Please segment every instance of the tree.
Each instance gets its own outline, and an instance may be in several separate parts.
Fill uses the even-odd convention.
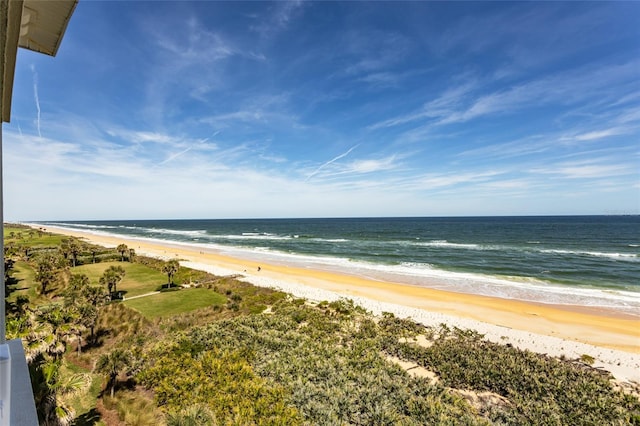
[[[124,278],[125,274],[125,270],[120,266],[110,266],[103,274],[99,281],[101,285],[106,285],[110,294],[117,293],[117,284]]]
[[[83,248],[81,243],[76,239],[72,239],[69,243],[69,251],[72,258],[72,267],[75,267],[77,264],[77,258],[80,253],[81,253]]]
[[[95,263],[96,261],[96,255],[98,251],[97,247],[95,246],[91,246],[90,250],[92,257],[92,263]]]
[[[68,259],[70,255],[70,243],[71,239],[69,238],[63,238],[59,247],[60,254],[61,253],[65,259]]]
[[[39,320],[52,326],[51,334],[63,345],[63,352],[59,352],[59,348],[54,355],[53,353],[54,358],[60,358],[64,352],[64,345],[71,337],[75,337],[77,333],[74,328],[74,322],[76,315],[74,311],[66,308],[58,304],[53,304],[51,305],[43,306],[39,309],[38,316]]]
[[[84,288],[82,296],[91,307],[95,308],[90,313],[87,309],[87,315],[91,314],[87,323],[86,323],[90,330],[90,338],[93,343],[95,343],[95,330],[99,317],[99,307],[103,306],[109,299],[109,294],[104,286],[88,286]]]
[[[128,249],[127,245],[123,244],[119,244],[116,249],[121,255],[121,261],[124,261],[125,257],[125,253],[129,250]]]
[[[129,250],[129,261],[132,262],[133,262],[133,260],[136,255],[136,253],[134,249],[132,248],[130,249]]]
[[[77,393],[88,385],[90,380],[87,374],[75,374],[65,379],[62,378],[61,371],[61,360],[41,360],[41,362],[31,366],[31,377],[35,403],[37,410],[38,417],[40,425],[69,425],[74,416],[74,412],[72,407],[66,405],[59,400],[61,396]]]
[[[88,303],[79,303],[74,307],[74,311],[72,327],[72,333],[76,336],[78,356],[81,354],[82,348],[82,333],[91,328],[91,338],[93,341],[93,331],[97,322],[98,316],[98,312],[97,308]]]
[[[53,253],[45,253],[38,258],[36,265],[36,280],[41,283],[41,293],[46,294],[48,287],[56,281],[58,277],[57,274],[59,270],[63,267],[65,260],[59,256]]]
[[[82,340],[82,333],[88,329],[91,330],[90,340],[93,341],[95,328],[98,318],[98,306],[104,304],[108,298],[107,290],[102,286],[90,286],[89,279],[85,274],[73,274],[70,279],[67,288],[64,293],[65,298],[64,303],[65,307],[72,317],[71,324],[71,333],[76,336],[78,347],[78,354],[81,354]]]
[[[89,278],[84,274],[72,274],[69,280],[69,283],[63,294],[65,298],[65,305],[70,306],[76,303],[76,299],[81,298],[82,296],[83,289],[89,285]]]
[[[20,315],[7,318],[7,336],[9,339],[20,338],[24,346],[26,361],[31,364],[37,359],[50,358],[58,358],[64,353],[65,347],[58,337],[53,331],[52,325],[41,318],[34,312],[27,309]]]
[[[8,281],[9,275],[14,266],[15,262],[14,260],[10,258],[5,256],[4,259],[4,266],[5,282]]]
[[[94,285],[85,287],[81,295],[86,299],[88,303],[95,307],[103,306],[108,300],[109,295],[108,294],[103,286],[92,286]]]
[[[180,266],[178,260],[174,259],[171,259],[163,265],[162,270],[163,272],[167,274],[168,280],[168,287],[171,287],[173,284],[173,279],[174,275],[178,272]]]
[[[111,352],[100,356],[96,363],[94,370],[96,373],[108,375],[108,381],[107,386],[111,391],[111,396],[113,399],[117,377],[128,368],[131,366],[132,360],[131,353],[121,348],[116,348]]]

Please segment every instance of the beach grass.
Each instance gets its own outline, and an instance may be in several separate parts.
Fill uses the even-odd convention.
[[[95,424],[99,416],[95,411],[96,404],[102,390],[103,384],[103,377],[97,374],[93,374],[88,370],[71,362],[66,362],[62,370],[62,374],[66,377],[76,374],[86,374],[89,378],[88,387],[82,392],[70,396],[66,396],[62,399],[70,406],[71,406],[76,414],[76,419],[74,424],[79,425],[91,425]]]
[[[117,287],[119,291],[123,291],[126,298],[136,296],[155,291],[162,285],[167,283],[167,279],[166,275],[158,271],[147,266],[135,263],[121,262],[103,262],[99,263],[82,265],[71,269],[71,273],[87,275],[93,284],[98,284],[100,278],[103,274],[105,270],[111,266],[121,266],[125,271],[125,275],[122,281]]]
[[[227,300],[224,296],[204,288],[196,288],[192,289],[185,289],[174,291],[169,291],[125,301],[124,304],[138,311],[147,318],[151,319],[161,317],[166,317],[183,313],[210,306],[221,306],[225,304]]]
[[[148,426],[155,426],[160,424],[164,424],[164,415],[149,395],[128,390],[117,393],[113,399],[108,394],[103,397],[105,407],[109,409],[114,410],[118,413],[118,417],[127,425]]]

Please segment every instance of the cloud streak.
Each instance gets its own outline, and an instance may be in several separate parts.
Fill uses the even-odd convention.
[[[312,178],[318,174],[322,169],[339,160],[345,157],[350,154],[353,150],[359,146],[361,144],[357,144],[355,145],[345,152],[328,161],[324,163],[313,171],[305,180],[305,182],[307,182]]]
[[[33,86],[34,98],[37,111],[36,122],[36,126],[38,133],[39,137],[42,137],[41,130],[41,111],[38,93],[38,75],[33,64],[32,63],[31,68],[33,79]]]
[[[191,150],[194,147],[190,146],[189,147],[183,150],[168,157],[168,158],[161,162],[157,164],[157,166],[161,166],[166,164],[174,160],[175,159]]]

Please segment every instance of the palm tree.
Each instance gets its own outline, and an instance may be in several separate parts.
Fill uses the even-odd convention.
[[[46,253],[41,255],[37,261],[36,268],[36,280],[41,283],[41,294],[46,294],[47,288],[57,280],[57,274],[64,263],[64,259],[62,259],[58,256],[52,253]]]
[[[126,271],[120,266],[110,266],[103,274],[99,281],[101,285],[107,285],[110,295],[117,292],[117,284],[124,278]]]
[[[121,261],[124,261],[125,256],[125,252],[129,251],[127,245],[123,244],[119,244],[116,249],[121,255]]]
[[[90,304],[96,308],[105,304],[108,300],[109,295],[108,294],[103,286],[88,286],[84,288],[82,294],[83,298]]]
[[[98,359],[95,366],[94,371],[108,376],[108,380],[107,387],[109,387],[111,392],[111,396],[113,399],[117,377],[128,368],[130,367],[132,360],[131,354],[127,350],[120,348],[115,348],[112,352],[101,355]]]
[[[34,398],[40,424],[56,426],[61,425],[69,425],[74,416],[74,412],[72,408],[63,404],[58,397],[78,392],[87,387],[90,381],[88,374],[75,374],[65,379],[62,378],[60,370],[61,364],[61,360],[43,360],[35,366],[31,365],[31,375],[34,394]]]
[[[14,260],[10,258],[5,256],[4,259],[4,263],[5,285],[8,285],[9,280],[9,276],[15,264]]]
[[[109,299],[109,295],[106,289],[102,286],[88,286],[84,288],[83,295],[83,299],[93,308],[87,322],[85,322],[90,331],[90,338],[93,344],[95,342],[95,330],[99,317],[99,307],[107,303]],[[88,313],[88,308],[86,308]]]
[[[9,317],[6,324],[7,330],[7,335],[8,339],[19,338],[22,340],[25,352],[26,359],[29,364],[33,363],[35,359],[42,359],[46,356],[47,357],[59,358],[65,351],[65,344],[61,342],[52,325],[38,317],[35,312],[26,309],[22,315]]]
[[[93,339],[93,331],[98,318],[98,312],[97,308],[88,303],[77,303],[74,309],[74,312],[72,326],[72,333],[76,336],[78,356],[81,354],[82,342],[82,333],[91,328],[91,339]]]
[[[69,280],[69,283],[63,294],[64,294],[65,298],[65,305],[69,306],[74,304],[78,298],[80,298],[85,287],[89,286],[89,278],[84,274],[72,274]]]
[[[69,238],[65,238],[61,240],[61,243],[59,247],[59,251],[63,256],[66,259],[68,259],[70,254],[70,243],[71,239]]]
[[[92,330],[90,337],[93,341],[95,328],[98,318],[98,307],[105,304],[109,298],[107,291],[103,286],[93,286],[89,284],[89,278],[83,274],[73,274],[70,279],[68,285],[63,294],[65,307],[70,313],[72,317],[72,330],[78,341],[78,353],[81,353],[82,337],[82,333],[88,329]]]
[[[51,334],[56,337],[63,350],[65,349],[65,342],[76,335],[73,325],[75,317],[75,312],[57,304],[40,307],[38,315],[39,321],[50,324],[52,329]],[[53,357],[58,358],[63,354],[61,353],[56,353]]]
[[[78,255],[82,252],[83,247],[79,241],[75,239],[71,239],[69,243],[69,252],[72,258],[72,267],[75,267],[77,263],[77,259]]]
[[[163,265],[162,271],[166,273],[168,278],[168,287],[172,287],[170,286],[173,285],[173,279],[174,275],[178,272],[180,266],[178,260],[174,259],[171,259]]]

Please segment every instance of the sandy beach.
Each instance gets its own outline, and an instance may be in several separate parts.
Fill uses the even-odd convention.
[[[616,311],[575,306],[540,304],[482,296],[449,292],[397,283],[376,281],[353,276],[303,268],[260,263],[221,255],[212,251],[200,251],[188,246],[106,236],[47,226],[48,231],[74,236],[102,246],[114,247],[123,242],[139,254],[167,259],[176,258],[185,266],[219,275],[236,275],[240,279],[259,286],[279,289],[296,296],[316,301],[348,298],[376,314],[390,312],[402,317],[408,317],[426,325],[436,325],[443,323],[465,329],[473,329],[485,335],[488,340],[555,356],[564,355],[569,358],[577,358],[585,354],[597,359],[593,365],[611,372],[618,380],[640,382],[640,319]]]

